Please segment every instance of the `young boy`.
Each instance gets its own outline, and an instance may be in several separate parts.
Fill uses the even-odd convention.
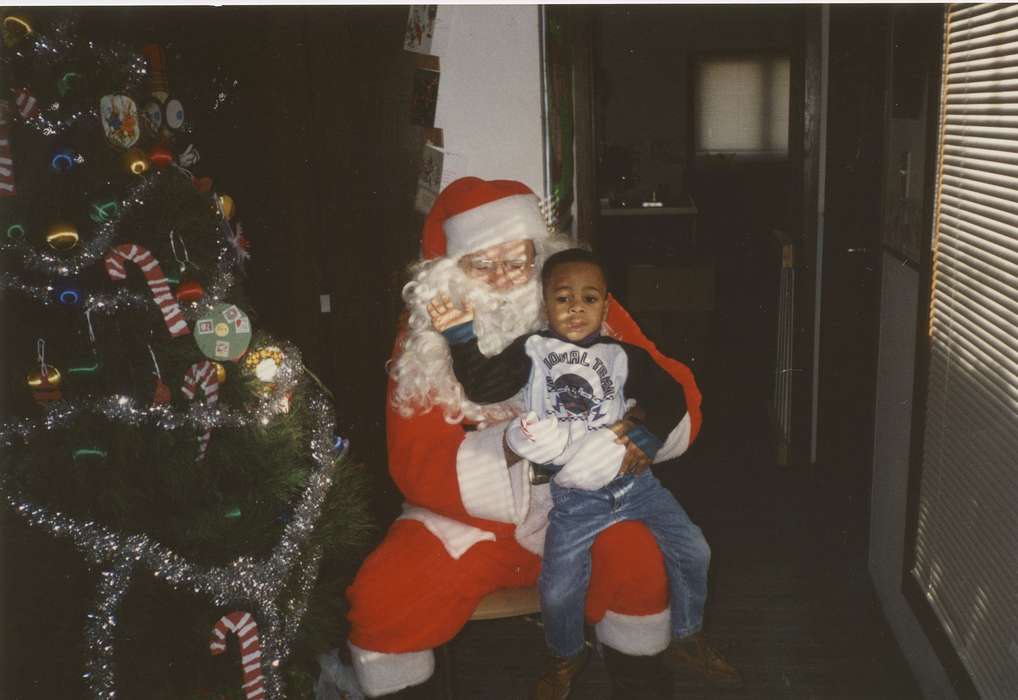
[[[508,426],[504,440],[511,450],[551,476],[552,509],[550,514],[539,583],[546,640],[552,654],[546,673],[538,683],[538,697],[566,697],[571,681],[586,659],[583,624],[585,598],[590,575],[590,548],[598,532],[622,520],[642,520],[654,534],[663,553],[669,577],[673,642],[668,652],[670,656],[697,655],[685,647],[706,644],[699,633],[702,623],[710,550],[700,531],[673,497],[647,468],[670,431],[686,411],[683,389],[644,350],[600,335],[607,310],[607,292],[603,270],[591,252],[572,248],[549,257],[542,270],[543,297],[550,330],[519,337],[498,355],[488,358],[479,351],[470,308],[460,309],[446,297],[434,299],[428,308],[434,327],[448,339],[455,373],[469,399],[479,404],[508,400],[524,387],[525,414]],[[714,664],[737,680],[737,673],[711,650]],[[635,446],[638,459],[623,460],[628,445]]]

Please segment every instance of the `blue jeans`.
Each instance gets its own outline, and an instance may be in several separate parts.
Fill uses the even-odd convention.
[[[551,483],[553,506],[550,515],[539,582],[546,642],[556,656],[570,656],[580,653],[584,645],[584,610],[591,569],[591,546],[596,536],[611,525],[628,520],[637,520],[645,523],[654,535],[663,554],[669,582],[672,636],[682,638],[700,630],[706,601],[710,549],[699,528],[693,523],[674,497],[648,469],[638,475],[618,477],[602,488],[594,491],[564,488]]]

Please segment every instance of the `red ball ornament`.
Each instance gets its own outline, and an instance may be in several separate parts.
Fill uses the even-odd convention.
[[[173,156],[169,148],[162,144],[157,144],[150,149],[148,156],[150,162],[157,167],[161,168],[170,165],[173,161]]]
[[[157,382],[153,398],[153,405],[161,405],[170,403],[172,399],[171,389],[159,378]]]
[[[178,285],[175,295],[178,301],[182,303],[187,302],[194,302],[200,299],[204,296],[204,291],[200,283],[193,280],[187,280]]]

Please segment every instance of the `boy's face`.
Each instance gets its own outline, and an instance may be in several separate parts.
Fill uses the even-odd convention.
[[[558,335],[571,341],[580,340],[599,330],[607,314],[607,292],[604,277],[598,266],[587,262],[570,262],[555,266],[543,291],[545,307],[550,326]]]

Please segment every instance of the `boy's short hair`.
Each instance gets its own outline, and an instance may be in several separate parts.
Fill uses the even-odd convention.
[[[600,261],[591,251],[581,248],[571,248],[557,252],[546,259],[541,270],[541,276],[542,286],[547,286],[554,268],[564,264],[577,262],[588,263],[596,266],[601,272],[603,276],[606,276],[604,267]]]

